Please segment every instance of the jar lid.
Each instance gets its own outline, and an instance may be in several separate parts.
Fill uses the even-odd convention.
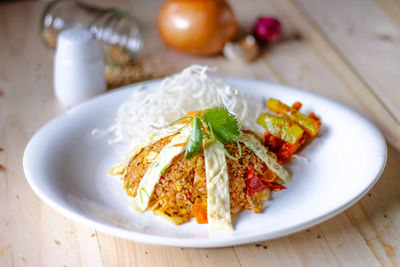
[[[94,36],[89,30],[81,28],[70,28],[61,32],[58,36],[56,54],[56,56],[59,60],[71,63],[78,63],[86,61],[98,60],[99,58],[103,56],[101,49]]]

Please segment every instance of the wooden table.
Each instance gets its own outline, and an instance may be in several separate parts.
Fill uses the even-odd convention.
[[[385,135],[388,147],[388,158],[386,168],[378,182],[368,194],[346,211],[319,225],[289,236],[256,244],[216,249],[192,249],[157,246],[126,241],[77,224],[51,209],[36,196],[27,184],[22,167],[22,157],[25,146],[32,135],[45,123],[64,111],[54,98],[52,80],[53,53],[45,48],[38,35],[39,17],[46,3],[41,2],[9,2],[0,6],[0,266],[233,266],[299,266],[303,265],[318,266],[353,266],[400,265],[400,0],[333,1],[327,0],[284,0],[230,1],[242,27],[247,30],[259,14],[275,15],[283,21],[286,38],[278,44],[264,51],[260,58],[248,65],[233,65],[222,57],[197,58],[169,50],[160,42],[155,29],[155,15],[162,1],[130,0],[118,0],[111,3],[117,7],[131,10],[143,22],[146,44],[140,59],[154,77],[168,75],[192,63],[198,63],[218,66],[220,74],[284,83],[320,94],[348,105],[373,121]],[[343,153],[358,153],[344,146]]]

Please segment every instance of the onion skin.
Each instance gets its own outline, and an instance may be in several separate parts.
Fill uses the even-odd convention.
[[[158,16],[158,29],[161,39],[170,47],[176,50],[191,54],[205,56],[215,55],[221,52],[225,44],[234,39],[237,33],[238,27],[236,19],[232,10],[226,1],[222,0],[168,0],[162,7]]]

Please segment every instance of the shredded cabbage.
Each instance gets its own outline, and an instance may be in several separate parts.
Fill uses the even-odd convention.
[[[263,110],[263,103],[261,99],[258,101],[246,97],[237,90],[233,88],[222,80],[213,80],[206,74],[217,69],[206,66],[196,65],[191,65],[181,72],[166,78],[162,81],[157,91],[153,93],[149,93],[145,87],[135,90],[131,98],[122,104],[118,109],[115,122],[111,127],[106,130],[95,129],[92,133],[101,132],[105,132],[114,136],[109,142],[110,144],[124,141],[128,141],[135,145],[143,140],[156,129],[164,127],[191,111],[207,109],[223,105],[240,119],[243,128],[247,128],[262,134],[263,131],[256,122],[256,118]]]

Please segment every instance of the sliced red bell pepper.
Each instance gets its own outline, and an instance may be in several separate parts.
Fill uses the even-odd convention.
[[[286,189],[286,187],[278,183],[272,182],[266,182],[266,185],[271,189],[275,191],[279,191],[285,189]]]
[[[301,109],[302,105],[302,103],[297,101],[296,102],[292,104],[292,108],[297,110],[298,111]]]
[[[251,195],[266,188],[267,187],[258,176],[255,175],[254,170],[252,165],[251,164],[249,172],[246,178],[247,193]]]
[[[305,134],[293,145],[288,143],[284,143],[276,154],[278,158],[278,163],[282,164],[284,162],[290,159],[292,156],[306,140],[307,136]]]
[[[278,163],[282,164],[283,163],[291,158],[291,157],[307,139],[307,135],[305,134],[294,144],[293,145],[285,142],[277,137],[274,136],[268,132],[265,132],[264,136],[265,140],[265,146],[269,148],[268,149],[276,154],[278,158]]]
[[[267,131],[266,131],[264,135],[265,143],[264,145],[271,151],[275,153],[277,153],[283,145],[285,142],[282,140],[274,136]]]

